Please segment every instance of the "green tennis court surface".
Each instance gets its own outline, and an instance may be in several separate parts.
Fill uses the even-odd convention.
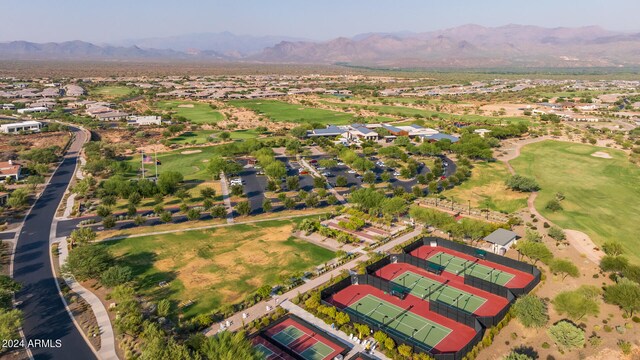
[[[438,300],[452,306],[472,314],[488,300],[448,285],[439,282],[429,278],[424,277],[410,271],[408,271],[391,280],[394,283],[409,289],[411,294],[422,299],[428,298],[432,300]]]
[[[306,349],[300,354],[304,359],[309,360],[320,360],[324,359],[328,356],[334,351],[332,348],[321,342],[317,342]]]
[[[471,275],[491,282],[500,285],[504,285],[510,281],[515,275],[477,263],[473,260],[468,260],[443,252],[439,252],[426,259],[439,265],[445,266],[445,271],[458,275]]]
[[[255,348],[256,350],[264,354],[264,358],[268,358],[274,354],[272,351],[265,346],[261,344],[259,344],[255,346]]]
[[[349,313],[357,314],[366,317],[379,324],[384,324],[386,328],[385,330],[393,333],[402,338],[412,338],[418,342],[425,344],[428,348],[433,348],[449,334],[452,330],[439,324],[407,311],[407,310],[385,301],[373,295],[369,294],[344,309]]]
[[[289,326],[270,337],[285,346],[289,347],[290,344],[304,336],[311,337],[311,334],[306,334],[305,332],[294,326]],[[321,342],[316,340],[314,344],[298,354],[307,360],[320,360],[324,359],[334,352],[332,348]],[[294,349],[290,349],[297,353],[299,353]]]

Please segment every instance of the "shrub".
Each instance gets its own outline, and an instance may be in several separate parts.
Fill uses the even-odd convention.
[[[566,238],[565,232],[560,228],[555,226],[551,226],[548,231],[548,235],[552,238],[559,241],[564,241]]]
[[[597,299],[599,298],[601,292],[599,288],[587,285],[583,285],[574,291],[565,291],[558,294],[553,301],[553,304],[556,310],[560,314],[567,314],[572,319],[577,320],[581,319],[585,316],[599,314],[599,304]]]
[[[564,210],[563,209],[561,205],[560,202],[555,199],[551,199],[553,200],[549,200],[545,206],[545,208],[553,212]]]
[[[108,288],[112,288],[116,286],[121,285],[128,282],[132,279],[132,273],[131,268],[125,266],[121,266],[117,265],[109,268],[101,274],[101,283]]]
[[[585,347],[585,331],[566,320],[561,320],[547,330],[548,335],[555,343],[564,348],[568,349]]]
[[[547,307],[543,300],[531,294],[528,294],[517,299],[513,307],[515,315],[522,324],[526,327],[538,328],[543,326],[547,323],[548,319]]]
[[[540,188],[538,184],[535,179],[518,175],[513,175],[506,181],[506,185],[513,190],[518,191],[525,192],[529,192],[538,191]]]

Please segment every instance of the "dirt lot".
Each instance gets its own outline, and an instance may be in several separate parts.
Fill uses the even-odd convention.
[[[43,148],[53,146],[64,147],[70,138],[69,132],[46,132],[44,133],[20,134],[9,135],[7,134],[0,134],[0,153],[5,155],[35,148]]]

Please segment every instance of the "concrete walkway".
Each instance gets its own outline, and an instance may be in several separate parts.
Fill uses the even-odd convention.
[[[220,177],[222,196],[223,194],[223,200],[227,209],[227,223],[230,224],[234,223],[233,212],[233,208],[231,204],[229,191],[228,184],[226,176],[223,171],[222,173],[221,171]]]
[[[204,332],[206,336],[212,336],[221,330],[221,324],[231,323],[225,329],[231,331],[239,330],[245,323],[261,317],[267,314],[267,305],[273,310],[281,301],[285,301],[319,286],[339,275],[342,271],[351,269],[358,265],[358,263],[368,260],[368,255],[362,255],[362,256],[340,266],[317,277],[312,279],[301,285],[283,294],[268,300],[262,301],[249,308],[239,312],[226,319],[220,324],[214,324]],[[422,232],[422,228],[418,227],[411,232],[401,236],[375,249],[378,252],[384,252],[417,236]],[[246,319],[242,318],[245,313]]]
[[[82,297],[89,305],[93,312],[100,330],[101,342],[100,350],[97,351],[99,358],[105,360],[115,360],[119,359],[115,349],[115,338],[113,330],[107,310],[97,296],[82,286],[72,277],[63,276],[65,282],[73,292]],[[54,233],[52,233],[52,240],[59,242],[59,264],[61,269],[69,254],[67,239],[66,237],[63,238],[53,239]],[[56,225],[55,220],[52,228],[55,229]],[[64,302],[67,307],[66,301],[63,297]]]
[[[358,352],[365,352],[364,347],[360,344],[356,343],[354,339],[350,339],[348,335],[342,331],[332,328],[324,322],[305,310],[287,300],[283,302],[280,306],[290,312],[315,326],[340,339],[353,346],[349,354],[344,358],[349,359]],[[383,354],[377,351],[367,354],[381,360],[391,360]]]

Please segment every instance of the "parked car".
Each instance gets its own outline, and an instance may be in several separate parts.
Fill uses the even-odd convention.
[[[347,173],[352,174],[356,174],[356,171],[354,170],[348,170]]]
[[[317,170],[322,171],[322,170],[326,170],[326,168],[324,167],[318,167]]]
[[[317,160],[315,159],[313,159],[308,162],[312,164],[318,163],[317,162]]]
[[[345,165],[344,162],[338,162],[337,165],[340,166],[344,166]]]
[[[398,172],[394,172],[393,175],[395,176],[399,176],[402,175]]]
[[[320,174],[326,177],[331,177],[334,175],[332,174],[327,172],[324,172]]]

